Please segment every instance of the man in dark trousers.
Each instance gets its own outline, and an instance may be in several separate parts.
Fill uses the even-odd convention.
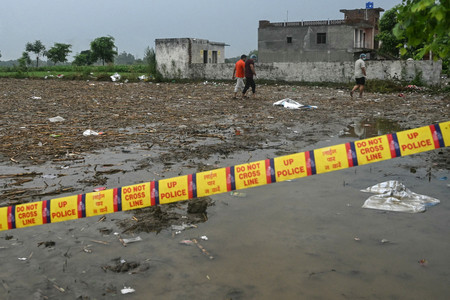
[[[246,83],[244,89],[242,93],[242,98],[246,98],[245,94],[250,87],[252,88],[252,97],[255,98],[256,90],[256,85],[254,79],[256,76],[255,68],[254,63],[255,63],[256,55],[251,55],[250,58],[245,61],[245,73]]]
[[[366,65],[365,67],[366,54],[362,53],[364,54],[360,54],[360,58],[355,62],[355,78],[356,84],[353,88],[350,93],[351,97],[353,97],[354,92],[359,89],[359,98],[362,98],[363,95],[366,78]]]

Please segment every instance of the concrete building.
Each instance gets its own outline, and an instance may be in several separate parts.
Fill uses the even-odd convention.
[[[212,42],[204,39],[186,38],[171,38],[167,39],[155,39],[155,52],[158,69],[162,74],[173,74],[182,73],[189,66],[193,64],[216,64],[225,62],[225,43]]]
[[[344,19],[340,20],[306,21],[272,23],[266,20],[259,20],[258,37],[258,61],[262,63],[283,62],[326,62],[353,61],[355,57],[360,53],[369,53],[378,48],[375,37],[379,30],[378,27],[380,13],[385,10],[381,8],[373,8],[373,3],[368,2],[365,9],[340,10],[344,15]]]

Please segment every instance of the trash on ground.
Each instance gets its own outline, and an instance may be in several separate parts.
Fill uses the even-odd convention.
[[[102,191],[106,189],[106,187],[99,187],[97,188],[96,188],[92,191],[97,192]]]
[[[50,123],[51,122],[61,122],[66,120],[60,116],[55,116],[57,117],[49,118]]]
[[[242,197],[242,198],[247,196],[246,193],[238,192],[231,192],[230,195],[236,197]]]
[[[30,98],[34,100],[38,100],[42,99],[42,97],[34,96],[33,96]]]
[[[95,136],[105,134],[102,132],[98,132],[88,129],[90,130],[86,130],[83,132],[83,136],[89,136],[93,135]]]
[[[425,266],[429,263],[428,262],[426,259],[420,259],[418,262],[420,265]]]
[[[201,236],[201,239],[204,240],[208,240],[208,237],[206,236]]]
[[[381,242],[383,244],[390,243],[390,241],[386,239],[382,239]]]
[[[105,272],[108,270],[117,273],[126,273],[137,269],[141,265],[140,263],[131,261],[132,262],[128,262],[124,259],[120,257],[113,259],[114,264],[112,265],[106,265],[102,266],[102,268]]]
[[[196,239],[192,239],[192,240],[202,252],[204,254],[207,256],[208,256],[208,258],[212,260],[213,259],[215,258],[200,244],[198,242]]]
[[[182,225],[171,225],[172,230],[179,231],[181,231],[187,228],[193,228],[197,227],[195,225],[187,224],[183,223]]]
[[[415,85],[408,85],[407,88],[410,89],[419,90],[421,90],[424,89]]]
[[[142,241],[142,238],[139,236],[138,236],[134,238],[123,238],[122,240],[125,244],[129,244],[130,243]]]
[[[144,80],[148,80],[148,76],[146,75],[142,75],[138,77],[138,79],[146,81]]]
[[[110,77],[113,82],[118,81],[121,79],[121,75],[116,72],[114,75],[110,76]]]
[[[316,109],[317,107],[318,106],[304,105],[299,103],[289,98],[284,98],[286,99],[283,99],[274,103],[273,102],[273,106],[283,106],[284,108],[293,109]]]
[[[183,240],[178,243],[185,245],[191,245],[195,243],[191,240]]]
[[[363,190],[360,190],[363,192],[378,193],[370,197],[366,200],[362,207],[366,208],[391,211],[413,213],[424,212],[428,206],[432,206],[440,203],[440,200],[428,196],[415,193],[406,188],[403,184],[394,180],[383,182]]]
[[[135,291],[133,288],[129,287],[123,287],[125,288],[121,289],[121,293],[124,294],[134,293]]]
[[[49,179],[53,179],[57,178],[57,175],[50,174],[49,174],[42,175],[42,178]]]
[[[44,245],[47,249],[47,247],[51,247],[55,246],[56,243],[53,241],[47,241],[43,242],[38,242],[38,247],[41,247],[39,246]]]
[[[17,258],[22,261],[26,261],[28,259],[25,257],[21,257],[23,258]]]

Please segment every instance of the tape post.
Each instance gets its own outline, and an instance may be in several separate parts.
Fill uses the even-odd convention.
[[[279,182],[330,172],[405,156],[450,146],[450,121],[346,143],[268,159],[171,178],[164,179],[94,192],[4,207],[0,207],[0,231],[60,222],[130,210],[187,200],[198,197],[202,197]]]

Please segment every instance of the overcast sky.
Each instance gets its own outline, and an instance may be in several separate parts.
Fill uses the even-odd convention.
[[[132,54],[137,58],[142,58],[146,47],[154,48],[156,38],[180,38],[185,37],[206,39],[217,42],[223,42],[229,45],[225,50],[225,57],[233,57],[257,49],[257,33],[259,20],[268,20],[272,22],[343,19],[343,14],[338,10],[345,9],[365,8],[366,1],[351,0],[171,0],[1,0],[0,11],[0,51],[3,61],[19,58],[24,50],[26,43],[39,40],[49,49],[56,43],[72,44],[71,56],[90,48],[90,42],[100,36],[113,36],[120,54],[124,51]],[[374,0],[374,7],[380,7],[387,10],[402,2],[401,0]]]

